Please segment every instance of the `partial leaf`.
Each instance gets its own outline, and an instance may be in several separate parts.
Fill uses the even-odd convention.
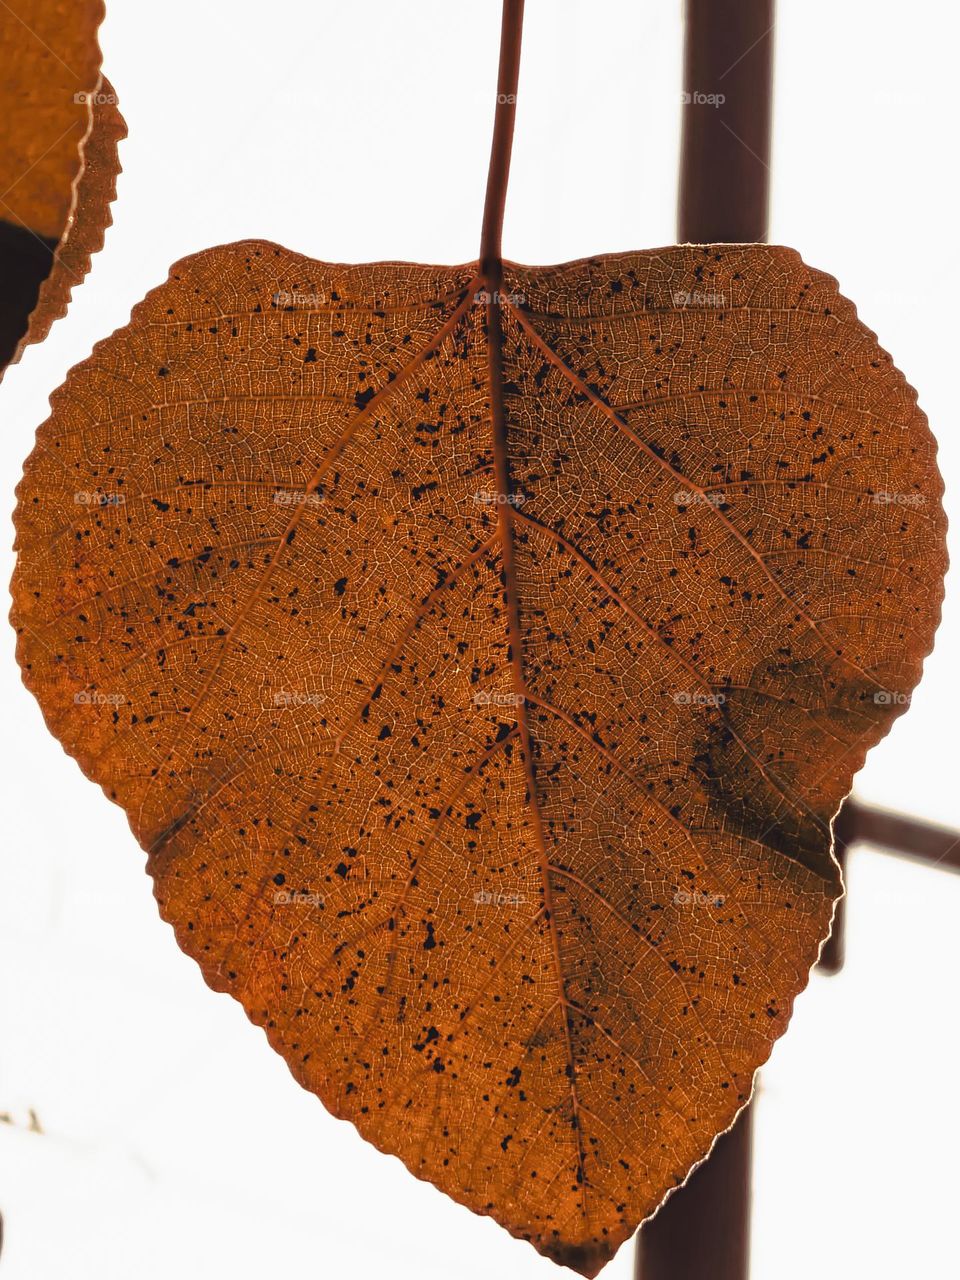
[[[0,294],[0,368],[20,357],[24,344],[44,338],[54,320],[65,314],[72,288],[88,271],[91,257],[102,245],[119,167],[116,144],[126,133],[113,88],[101,75],[97,32],[103,16],[102,0],[19,0],[15,8],[0,4],[0,39],[4,52],[0,97],[0,262],[3,284]]]

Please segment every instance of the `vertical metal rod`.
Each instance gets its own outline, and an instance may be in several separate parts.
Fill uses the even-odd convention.
[[[758,242],[766,240],[772,106],[773,0],[686,0],[683,114],[677,238],[683,243]],[[708,1158],[637,1235],[635,1280],[748,1280],[753,1103],[742,1110],[732,1130],[719,1138]]]
[[[772,90],[774,0],[686,0],[684,72],[678,222],[679,242],[759,242],[767,239]]]
[[[719,1138],[708,1158],[638,1234],[635,1280],[745,1280],[749,1268],[750,1184],[753,1103],[743,1109],[731,1130]]]

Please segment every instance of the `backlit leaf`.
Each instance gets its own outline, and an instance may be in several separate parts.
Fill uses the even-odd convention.
[[[502,281],[470,266],[329,265],[253,240],[188,257],[57,392],[20,487],[14,617],[24,675],[63,746],[127,813],[147,858],[161,910],[212,986],[236,996],[306,1088],[416,1174],[589,1276],[685,1176],[744,1104],[828,931],[840,883],[829,826],[866,753],[908,703],[937,621],[945,553],[934,445],[913,393],[831,280],[779,246],[681,246],[541,268],[504,263]]]
[[[0,5],[0,46],[3,52],[3,73],[0,82],[0,368],[19,357],[25,344],[43,339],[53,322],[65,313],[72,289],[89,270],[91,255],[101,249],[119,169],[116,146],[126,131],[112,86],[101,76],[97,32],[103,16],[103,0],[17,0],[16,6]]]

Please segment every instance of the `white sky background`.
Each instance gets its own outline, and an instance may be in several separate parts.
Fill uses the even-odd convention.
[[[0,635],[3,837],[0,865],[0,1112],[38,1112],[44,1135],[0,1125],[0,1207],[7,1225],[0,1280],[93,1280],[390,1276],[396,1280],[558,1277],[557,1268],[378,1153],[298,1087],[236,1002],[210,991],[157,915],[139,850],[122,815],[61,751],[19,681],[11,631]],[[457,263],[476,257],[495,85],[500,2],[257,0],[112,0],[101,43],[129,128],[112,230],[68,316],[8,374],[0,393],[0,496],[5,514],[51,390],[185,253],[255,235],[329,261],[399,259]],[[960,879],[864,850],[851,859],[847,965],[839,978],[814,977],[762,1080],[756,1128],[753,1280],[894,1280],[956,1276],[957,979]],[[779,0],[772,236],[834,274],[915,386],[938,434],[948,488],[960,479],[955,382],[959,273],[954,249],[957,9],[938,0]],[[652,247],[674,241],[681,43],[680,0],[528,0],[513,169],[503,251],[521,262],[557,262],[598,252]],[[860,797],[960,827],[956,672],[960,613],[952,600],[911,712],[872,754],[856,785]],[[603,1272],[606,1280],[630,1276],[630,1246]],[[12,568],[7,524],[0,579]]]

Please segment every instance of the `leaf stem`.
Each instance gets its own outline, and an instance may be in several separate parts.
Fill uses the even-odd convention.
[[[524,0],[503,0],[500,53],[495,116],[480,246],[480,265],[491,289],[499,285],[502,273],[501,239],[514,130],[523,20]]]

